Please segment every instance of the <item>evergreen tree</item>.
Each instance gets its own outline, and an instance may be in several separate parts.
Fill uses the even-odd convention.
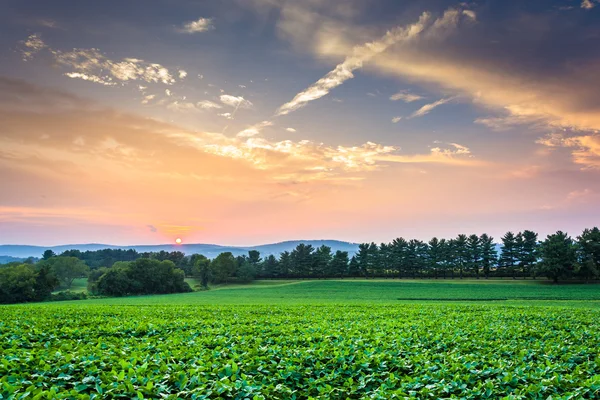
[[[408,245],[407,241],[403,238],[397,238],[392,241],[391,246],[392,269],[393,269],[395,274],[400,278],[402,278],[404,274],[406,269],[407,249]]]
[[[513,233],[509,231],[502,238],[502,243],[501,254],[499,260],[499,269],[501,273],[514,273],[514,271],[518,262],[518,257],[519,255],[516,241],[516,237]]]
[[[468,237],[467,241],[468,257],[468,267],[471,272],[479,279],[480,264],[482,260],[482,245],[480,237],[477,235],[473,234]]]
[[[580,267],[577,273],[587,281],[598,277],[600,273],[600,230],[596,227],[589,229],[585,229],[577,239],[578,249],[578,256],[580,260]]]
[[[570,277],[575,269],[576,265],[576,250],[575,245],[571,237],[561,231],[548,236],[544,242],[540,245],[540,251],[541,261],[539,264],[539,269],[542,274],[557,283],[559,279],[564,279]]]
[[[358,261],[356,256],[353,256],[350,260],[348,268],[348,275],[352,277],[355,277],[360,276],[361,272],[360,265]]]
[[[263,275],[267,277],[278,277],[280,274],[279,266],[279,262],[275,256],[273,255],[269,255],[264,261],[263,263],[262,270]]]
[[[340,277],[346,276],[348,273],[348,265],[349,261],[348,256],[348,252],[344,251],[337,250],[332,259],[330,265],[329,271],[331,276]]]
[[[469,262],[469,249],[467,245],[468,239],[465,234],[459,234],[454,241],[454,249],[456,264],[459,270],[460,277],[462,280],[465,267],[467,267]]]
[[[313,246],[309,244],[300,243],[291,253],[291,268],[293,272],[296,276],[306,277],[311,274],[314,261],[314,250]]]
[[[291,253],[287,251],[285,251],[280,254],[279,263],[279,276],[284,277],[288,277],[292,275],[293,274],[292,265],[292,260]]]
[[[316,251],[314,256],[313,273],[315,276],[322,277],[326,275],[329,271],[329,265],[332,259],[331,248],[327,246],[323,245],[316,249]]]
[[[436,279],[437,278],[442,265],[443,251],[442,245],[437,237],[433,237],[428,243],[428,247],[427,260],[428,267],[432,272]]]
[[[484,276],[488,278],[491,270],[495,265],[497,261],[497,252],[496,247],[494,243],[493,237],[489,236],[486,234],[482,234],[480,238],[481,246],[481,264]]]
[[[538,259],[538,234],[534,232],[529,230],[525,230],[520,234],[522,238],[522,242],[520,250],[520,256],[519,263],[521,266],[522,271],[525,276],[530,276],[534,273],[536,264]]]

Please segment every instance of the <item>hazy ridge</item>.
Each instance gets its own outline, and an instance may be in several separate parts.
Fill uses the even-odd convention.
[[[93,251],[107,248],[114,249],[133,249],[139,252],[181,251],[188,255],[196,253],[212,258],[223,252],[232,252],[235,256],[245,254],[250,250],[259,250],[262,256],[277,255],[285,251],[291,251],[300,243],[311,244],[314,248],[323,245],[330,246],[333,252],[339,250],[348,251],[350,255],[355,254],[358,249],[358,244],[354,243],[335,240],[293,240],[276,243],[253,246],[227,246],[212,244],[190,244],[174,245],[170,244],[148,245],[140,245],[120,246],[116,245],[92,243],[88,244],[72,244],[53,246],[11,245],[0,245],[0,261],[2,256],[23,259],[29,257],[40,257],[45,250],[49,249],[59,254],[67,250]]]

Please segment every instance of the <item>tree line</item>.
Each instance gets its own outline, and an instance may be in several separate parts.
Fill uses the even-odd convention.
[[[201,287],[206,288],[211,284],[238,282],[249,282],[255,279],[342,278],[348,277],[377,278],[427,278],[431,279],[452,278],[530,278],[545,277],[556,282],[573,278],[585,281],[596,279],[600,276],[600,230],[596,227],[584,231],[574,239],[560,230],[540,241],[537,233],[527,230],[518,233],[508,232],[501,238],[499,252],[493,237],[486,234],[459,235],[453,239],[433,238],[428,241],[398,238],[388,243],[361,243],[353,256],[345,251],[333,251],[327,246],[316,247],[302,243],[292,250],[262,258],[258,251],[252,250],[245,255],[235,257],[231,252],[223,252],[212,260],[200,254],[186,255],[181,251],[139,253],[134,250],[108,249],[93,251],[68,250],[58,256],[48,249],[37,263],[32,258],[24,263],[9,263],[0,268],[0,303],[51,300],[53,291],[58,288],[69,289],[76,278],[88,277],[88,293],[115,296],[185,292],[192,290],[184,280],[186,276],[197,278]]]
[[[197,255],[191,257],[193,266],[192,274],[200,278],[203,287],[211,282],[218,283],[234,279],[244,281],[260,278],[335,278],[352,277],[375,278],[475,278],[506,277],[515,279],[544,277],[556,281],[574,278],[586,281],[598,278],[600,269],[600,232],[598,228],[586,229],[575,239],[560,231],[548,236],[542,241],[538,241],[538,234],[529,230],[517,233],[507,232],[501,239],[500,253],[496,247],[494,238],[486,234],[478,235],[460,235],[452,239],[433,238],[427,242],[415,239],[398,238],[389,243],[363,243],[359,245],[357,253],[351,257],[346,251],[333,252],[327,245],[315,248],[311,245],[300,244],[290,252],[282,252],[278,258],[272,255],[262,259],[258,251],[250,251],[247,256],[233,257],[232,253],[223,253],[213,260]]]

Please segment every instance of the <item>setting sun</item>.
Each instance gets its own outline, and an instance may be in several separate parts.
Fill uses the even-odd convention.
[[[179,244],[183,243],[182,242],[181,238],[176,238],[175,241],[175,243],[179,245]]]

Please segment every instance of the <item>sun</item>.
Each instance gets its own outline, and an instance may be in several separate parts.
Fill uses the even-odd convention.
[[[176,244],[178,245],[182,243],[182,242],[181,238],[176,238],[175,241]]]

